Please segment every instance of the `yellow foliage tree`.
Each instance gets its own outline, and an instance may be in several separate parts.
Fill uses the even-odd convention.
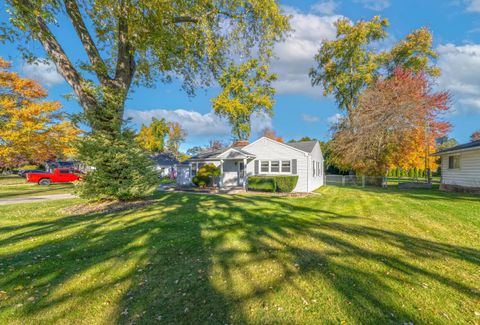
[[[0,168],[8,168],[15,167],[23,163],[43,163],[47,160],[61,158],[74,154],[74,149],[72,145],[73,140],[80,134],[80,130],[76,128],[73,124],[65,119],[64,114],[60,113],[61,103],[46,101],[47,92],[43,87],[33,80],[20,77],[17,73],[9,71],[11,64],[0,57]]]

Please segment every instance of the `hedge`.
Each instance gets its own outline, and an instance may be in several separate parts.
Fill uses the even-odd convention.
[[[252,176],[248,178],[248,189],[253,191],[276,192],[292,192],[296,185],[298,180],[298,176]]]

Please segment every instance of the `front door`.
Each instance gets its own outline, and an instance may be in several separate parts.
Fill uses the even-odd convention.
[[[245,175],[245,166],[243,162],[239,162],[238,165],[238,186],[243,186],[243,183]]]

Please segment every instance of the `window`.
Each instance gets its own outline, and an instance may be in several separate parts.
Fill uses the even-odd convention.
[[[454,155],[456,156],[450,156],[448,157],[449,161],[448,160],[449,165],[448,169],[459,169],[460,167],[460,156],[458,155]]]
[[[269,161],[261,161],[261,172],[264,173],[268,173],[269,171]]]
[[[192,176],[196,176],[197,170],[197,163],[192,163]]]
[[[280,162],[278,161],[272,161],[270,162],[271,166],[270,171],[272,173],[276,173],[280,172]]]
[[[284,173],[291,173],[291,161],[282,161],[281,164],[281,172]]]

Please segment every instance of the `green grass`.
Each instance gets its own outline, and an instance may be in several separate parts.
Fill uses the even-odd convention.
[[[21,177],[17,175],[0,175],[0,187],[3,185],[10,185],[23,184],[27,184],[26,181],[26,179]]]
[[[48,186],[43,186],[36,184],[30,184],[26,184],[18,185],[0,186],[0,199],[30,196],[48,195],[55,194],[72,193],[74,185],[68,183],[56,184],[52,184]]]
[[[287,198],[249,195],[237,196],[216,196],[170,193],[159,194],[155,204],[132,211],[100,215],[62,215],[62,209],[81,200],[61,201],[0,207],[0,324],[113,324],[122,323],[149,324],[156,323],[179,324],[306,324],[332,323],[363,324],[411,323],[420,324],[477,324],[480,319],[475,313],[480,311],[480,197],[434,192],[327,187],[320,190],[319,195],[302,198]]]

